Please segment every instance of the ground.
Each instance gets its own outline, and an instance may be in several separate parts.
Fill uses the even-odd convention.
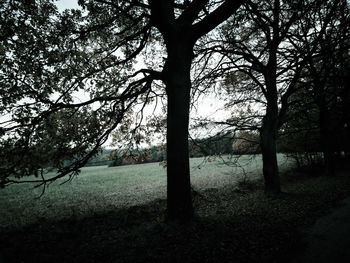
[[[166,200],[159,199],[137,206],[121,209],[106,213],[97,213],[88,217],[55,221],[44,219],[40,222],[17,229],[3,230],[0,234],[0,262],[310,262],[309,259],[323,258],[328,250],[315,247],[318,241],[320,246],[324,245],[321,238],[328,238],[328,232],[336,241],[338,236],[349,224],[340,225],[344,218],[336,213],[347,207],[342,214],[347,216],[349,205],[342,206],[342,199],[347,205],[350,195],[350,174],[344,173],[333,178],[292,172],[284,177],[283,186],[284,193],[276,198],[267,198],[263,193],[261,182],[241,183],[239,187],[230,186],[194,192],[194,203],[196,210],[196,217],[192,222],[184,225],[163,223]],[[326,230],[327,220],[334,221],[337,217],[340,221],[335,222],[338,228]],[[339,252],[327,256],[337,259]],[[334,248],[341,247],[332,243]],[[327,233],[318,237],[318,233]],[[331,249],[331,253],[337,252]]]
[[[304,252],[298,257],[294,259],[294,263],[300,262],[317,263],[335,262],[339,263],[343,262],[346,263],[350,261],[350,198],[348,197],[340,202],[337,207],[333,208],[330,213],[318,219],[314,225],[309,230],[307,234],[304,238],[305,244],[306,244]]]

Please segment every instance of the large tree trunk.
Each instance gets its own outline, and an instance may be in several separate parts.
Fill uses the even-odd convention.
[[[277,124],[274,116],[270,116],[274,114],[266,114],[266,115],[263,121],[263,125],[260,131],[260,144],[262,153],[263,167],[263,172],[265,187],[265,193],[268,195],[275,195],[281,192],[280,184],[277,159],[276,144]]]
[[[193,210],[191,192],[189,165],[188,132],[190,99],[191,85],[190,72],[193,54],[193,48],[196,41],[202,36],[206,34],[230,17],[239,7],[245,1],[225,1],[219,4],[215,10],[201,18],[198,22],[199,14],[205,7],[208,1],[191,1],[179,17],[176,14],[174,1],[152,0],[148,0],[151,10],[151,22],[161,33],[165,42],[168,56],[162,72],[162,79],[165,83],[168,100],[167,133],[167,220],[187,220],[193,217]]]
[[[260,144],[262,153],[263,167],[263,173],[265,185],[265,193],[268,195],[275,195],[281,192],[278,168],[276,146],[276,140],[278,129],[278,106],[277,102],[278,98],[276,81],[274,71],[275,73],[275,67],[271,67],[272,69],[270,73],[265,76],[266,86],[267,94],[266,92],[267,105],[266,112],[264,117],[262,126],[260,130]]]
[[[163,78],[166,85],[166,89],[168,98],[167,117],[167,212],[166,217],[168,221],[187,221],[193,217],[193,210],[191,194],[190,174],[189,167],[188,132],[191,82],[190,77],[190,72],[192,57],[192,46],[186,43],[175,42],[175,40],[167,44],[168,54],[168,58],[163,73]]]

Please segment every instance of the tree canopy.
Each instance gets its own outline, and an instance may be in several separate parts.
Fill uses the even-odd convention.
[[[136,145],[148,140],[152,133],[161,131],[160,126],[166,127],[167,189],[167,219],[186,220],[193,216],[189,163],[189,125],[190,108],[195,96],[203,94],[218,83],[226,89],[219,94],[226,96],[233,112],[232,117],[221,123],[233,127],[235,131],[258,130],[264,166],[265,189],[269,193],[280,193],[276,153],[276,142],[280,128],[291,127],[292,121],[283,126],[291,118],[288,114],[297,112],[293,106],[300,102],[300,94],[318,93],[325,86],[337,99],[340,95],[344,113],[348,99],[344,82],[340,84],[327,80],[322,87],[318,80],[337,75],[326,68],[328,47],[336,47],[338,56],[330,68],[339,68],[343,80],[348,53],[348,3],[343,0],[294,1],[214,0],[148,0],[111,1],[107,0],[78,0],[80,8],[59,12],[52,0],[25,1],[7,0],[0,3],[0,174],[0,187],[15,183],[32,182],[44,185],[64,176],[70,179],[100,151],[103,144],[113,136],[117,142],[131,142]],[[167,118],[147,118],[144,113],[146,106],[152,106],[155,110],[160,101]],[[52,177],[46,177],[46,167],[54,167],[58,173]],[[227,138],[228,147],[216,147],[227,151],[232,148],[232,140]],[[349,124],[345,112],[341,125]],[[36,179],[18,179],[34,174]],[[324,104],[317,100],[320,112]],[[325,121],[320,117],[320,128]],[[330,151],[324,145],[324,154]],[[251,137],[242,133],[242,138]],[[302,107],[309,108],[305,102]]]
[[[72,176],[93,156],[116,128],[121,126],[135,104],[147,104],[153,97],[157,97],[157,90],[152,83],[156,80],[163,80],[167,98],[168,218],[191,217],[193,212],[191,200],[188,158],[188,123],[191,86],[190,73],[193,56],[193,48],[197,40],[223,22],[237,10],[244,1],[205,1],[201,0],[187,1],[125,1],[119,2],[100,0],[78,1],[83,10],[68,10],[60,14],[53,2],[48,0],[24,2],[9,0],[1,3],[1,77],[1,112],[5,116],[1,126],[1,186],[17,181],[9,175],[19,177],[40,172],[41,178],[33,181],[45,184],[65,175]],[[152,68],[134,69],[137,57],[151,45],[162,45],[166,57],[159,66],[160,70],[156,71]],[[45,179],[43,172],[44,164],[57,168],[57,176]],[[74,99],[80,92],[87,93],[87,99],[82,101]]]

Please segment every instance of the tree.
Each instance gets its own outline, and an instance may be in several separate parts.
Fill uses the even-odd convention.
[[[42,171],[43,164],[48,162],[59,171],[55,177],[47,178],[43,177],[39,180],[26,180],[45,184],[67,175],[71,176],[94,155],[117,127],[131,127],[126,124],[130,119],[132,107],[137,103],[145,106],[157,97],[157,89],[151,84],[158,80],[164,82],[167,99],[167,219],[172,220],[186,220],[191,218],[193,214],[191,196],[188,151],[188,130],[191,82],[190,74],[193,57],[193,48],[196,41],[233,15],[244,1],[214,1],[204,0],[182,1],[139,0],[121,1],[98,0],[78,1],[83,10],[72,10],[59,14],[51,1],[37,1],[25,2],[9,0],[1,4],[1,60],[0,79],[2,87],[1,94],[1,110],[8,118],[2,122],[1,160],[1,184],[5,185],[20,181],[12,179],[9,175],[23,176]],[[136,60],[148,45],[159,45],[164,47],[165,58],[160,71],[148,68],[137,70],[131,70]],[[81,102],[74,101],[74,92],[88,92],[90,98]],[[43,160],[47,148],[53,149],[52,153]],[[62,162],[67,159],[72,160],[68,166]],[[75,124],[71,118],[82,120]],[[16,158],[9,157],[15,152]],[[137,134],[135,126],[132,134]],[[56,140],[59,131],[61,138]],[[33,156],[38,157],[32,163]]]
[[[236,136],[233,146],[234,152],[236,154],[254,154],[259,153],[261,152],[258,146],[259,144],[259,137],[257,133],[255,133],[247,131],[239,131]]]
[[[307,62],[299,53],[290,40],[290,35],[298,35],[298,24],[307,21],[310,13],[317,13],[319,6],[333,6],[325,12],[325,21],[316,33],[314,38],[309,40],[309,45],[313,54],[316,50],[317,45],[340,1],[291,1],[283,2],[279,0],[267,1],[248,1],[239,11],[236,16],[232,17],[221,29],[221,40],[213,39],[209,40],[210,46],[205,48],[203,52],[211,51],[219,53],[225,61],[219,71],[227,76],[224,82],[227,94],[231,93],[232,99],[228,104],[229,106],[247,110],[242,113],[236,114],[226,121],[226,124],[246,130],[258,129],[260,134],[260,145],[263,162],[263,172],[265,184],[265,192],[269,195],[278,194],[281,190],[279,178],[276,150],[276,142],[278,131],[287,118],[288,107],[294,103],[291,99],[291,95],[301,88],[300,79]],[[234,113],[240,112],[234,109]]]
[[[9,176],[22,176],[41,173],[42,178],[30,181],[46,184],[66,175],[70,178],[77,173],[79,168],[85,165],[90,158],[99,152],[101,145],[107,140],[109,135],[128,116],[132,107],[142,94],[149,90],[151,76],[145,72],[144,77],[136,79],[142,71],[129,74],[132,61],[144,46],[150,30],[149,25],[141,27],[140,25],[144,20],[133,21],[121,13],[109,18],[110,12],[102,15],[101,8],[91,3],[86,7],[89,13],[85,15],[79,10],[66,11],[62,14],[58,13],[56,7],[49,1],[7,1],[1,3],[1,67],[0,71],[1,93],[1,112],[5,116],[1,121],[1,185],[18,181]],[[51,166],[57,168],[57,176],[44,179],[43,166]],[[80,102],[73,99],[80,92],[86,92],[87,98]],[[106,28],[103,23],[118,21],[123,23]],[[121,56],[113,51],[122,49]]]
[[[323,153],[326,174],[333,175],[335,170],[335,152],[340,151],[348,151],[345,146],[347,140],[345,134],[348,118],[344,105],[348,103],[347,96],[347,89],[345,86],[345,77],[348,73],[347,64],[349,61],[349,7],[347,1],[340,1],[338,6],[322,6],[307,20],[307,27],[304,23],[299,26],[301,34],[297,36],[293,35],[294,46],[300,51],[300,55],[306,60],[307,78],[309,81],[309,93],[312,97],[318,111],[318,123],[320,143],[320,147]],[[310,39],[316,38],[322,24],[328,21],[328,25],[322,26],[324,33],[317,43],[315,47],[310,46]],[[330,19],[327,14],[332,11],[333,15]]]
[[[277,142],[277,150],[286,154],[290,157],[294,159],[298,168],[306,166],[315,168],[315,165],[319,165],[320,155],[319,137],[318,118],[318,111],[313,99],[310,95],[310,91],[307,84],[302,86],[304,87],[300,89],[292,95],[293,104],[288,107],[288,117],[281,127],[279,132],[279,136]]]

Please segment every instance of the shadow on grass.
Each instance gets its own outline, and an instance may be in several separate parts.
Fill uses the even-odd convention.
[[[33,225],[20,231],[5,233],[1,238],[4,262],[253,262],[269,261],[277,256],[275,252],[270,249],[280,249],[272,243],[260,231],[279,232],[282,230],[277,227],[272,230],[260,229],[255,226],[243,226],[242,218],[237,217],[233,220],[223,217],[195,218],[193,222],[184,225],[172,224],[165,224],[157,221],[159,216],[154,217],[151,213],[143,208],[135,208],[130,210],[87,218],[81,221],[68,221],[52,224],[45,222],[39,225]],[[285,234],[281,240],[275,240],[272,242],[282,242],[285,238]]]
[[[195,202],[198,213],[193,221],[184,225],[162,223],[166,204],[165,200],[156,200],[145,205],[128,208],[105,214],[98,214],[79,220],[68,220],[57,222],[43,221],[39,224],[31,225],[19,230],[13,230],[0,233],[0,258],[5,262],[288,262],[303,249],[302,234],[300,230],[314,223],[317,218],[333,206],[335,202],[349,193],[349,186],[338,193],[324,192],[323,190],[307,192],[293,190],[283,195],[278,199],[271,200],[264,197],[261,190],[257,190],[250,193],[238,193],[233,189],[228,188],[212,191],[203,191]]]

